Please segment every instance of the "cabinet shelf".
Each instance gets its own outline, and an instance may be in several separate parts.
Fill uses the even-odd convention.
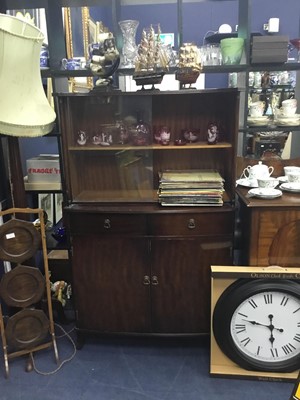
[[[219,149],[232,148],[232,143],[222,142],[212,145],[210,145],[204,142],[198,142],[194,144],[188,144],[182,145],[167,145],[165,146],[157,144],[158,145],[138,146],[123,145],[117,146],[80,146],[82,147],[76,146],[70,146],[69,149],[70,152],[106,151],[137,150],[143,150],[147,151],[151,150],[170,151],[174,150],[179,151],[184,150],[199,149],[203,148],[204,149],[212,149],[210,150]]]
[[[263,132],[285,131],[299,131],[300,127],[300,125],[296,126],[290,126],[286,125],[284,126],[267,126],[255,127],[251,127],[239,128],[239,131],[242,132],[252,133]]]
[[[102,191],[89,191],[87,190],[80,193],[72,200],[74,204],[78,203],[83,204],[93,203],[104,204],[117,203],[121,205],[125,203],[131,203],[129,202],[140,203],[152,203],[157,205],[157,208],[161,208],[158,202],[158,195],[157,190],[138,189],[134,190],[130,190],[126,189],[126,197],[124,197],[124,191],[117,190],[111,191],[106,191],[104,195]],[[212,207],[207,205],[203,206],[194,204],[196,205],[186,206],[177,205],[174,207],[185,208],[207,208]],[[231,203],[230,196],[225,191],[223,194],[223,199],[224,203]],[[223,208],[219,206],[217,206],[212,208]]]
[[[233,65],[203,66],[202,73],[222,73],[226,74],[234,72],[259,71],[263,70],[274,71],[287,71],[300,70],[300,63],[292,63],[274,64],[239,64]],[[94,76],[89,69],[71,70],[53,69],[47,68],[49,69],[42,69],[41,72],[42,77],[45,78],[52,77],[57,78],[88,77]],[[116,72],[120,75],[127,75],[132,76],[135,69],[123,68],[119,68]],[[172,67],[165,73],[170,74],[175,74],[176,70],[176,67]]]

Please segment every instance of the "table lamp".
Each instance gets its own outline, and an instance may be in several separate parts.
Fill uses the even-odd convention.
[[[36,27],[28,22],[6,14],[0,14],[0,130],[0,134],[8,135],[9,159],[10,173],[14,189],[22,191],[22,185],[24,189],[23,177],[19,151],[18,137],[33,137],[42,136],[52,131],[54,126],[56,115],[49,103],[44,90],[41,79],[39,58],[42,45],[44,38],[43,33]],[[24,190],[23,200],[17,206],[22,207],[27,205],[24,204],[25,194],[25,188]],[[14,197],[12,193],[12,201]]]

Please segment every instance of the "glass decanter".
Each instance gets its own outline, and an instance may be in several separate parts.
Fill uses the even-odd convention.
[[[150,126],[144,120],[142,113],[138,114],[137,123],[133,128],[131,131],[131,138],[133,145],[139,146],[143,146],[148,145],[152,143],[151,130]]]

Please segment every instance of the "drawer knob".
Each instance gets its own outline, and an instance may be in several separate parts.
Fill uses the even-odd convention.
[[[147,286],[150,285],[150,277],[147,275],[145,275],[143,279],[143,284]]]
[[[195,229],[196,227],[195,221],[192,217],[190,220],[189,218],[188,224],[188,228],[191,229]]]
[[[104,228],[106,229],[110,229],[111,228],[111,224],[110,219],[105,219],[104,222]]]
[[[158,279],[158,277],[154,275],[153,277],[152,275],[152,285],[156,286],[157,285],[159,284]]]

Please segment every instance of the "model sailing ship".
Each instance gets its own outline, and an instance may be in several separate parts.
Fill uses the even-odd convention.
[[[152,25],[151,25],[148,32],[144,29],[142,33],[141,41],[138,47],[138,54],[135,63],[135,70],[133,74],[133,78],[136,82],[137,85],[141,85],[143,90],[145,85],[151,84],[153,90],[155,84],[161,83],[166,71],[168,67],[168,59],[165,52],[162,47],[162,43],[160,35],[161,33],[160,26],[158,26],[157,34],[155,31]]]
[[[184,43],[180,48],[179,53],[179,57],[178,68],[175,74],[175,78],[179,81],[186,87],[185,85],[189,85],[189,89],[191,86],[191,84],[195,83],[202,69],[200,57],[198,49],[196,45],[191,43]]]

